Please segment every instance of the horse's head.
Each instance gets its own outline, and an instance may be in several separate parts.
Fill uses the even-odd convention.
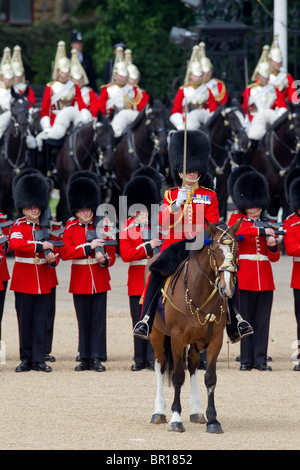
[[[12,122],[14,127],[14,131],[23,134],[27,131],[29,124],[28,117],[29,119],[29,107],[27,97],[28,93],[28,89],[22,94],[16,93],[12,86],[11,93],[12,98],[11,103],[11,108]]]
[[[169,114],[167,109],[163,103],[158,100],[153,100],[150,96],[149,102],[145,108],[146,124],[151,140],[153,141],[156,152],[164,155],[167,154],[168,146],[167,139],[169,120]]]
[[[96,123],[95,124],[95,139],[97,144],[99,148],[99,159],[105,170],[109,172],[113,170],[115,161],[114,160],[115,147],[114,146],[114,132],[110,122],[99,110]]]
[[[206,224],[211,236],[208,250],[210,255],[210,264],[215,273],[218,283],[219,294],[224,298],[230,298],[234,295],[237,268],[236,259],[237,261],[238,244],[235,235],[241,225],[242,219],[239,219],[233,226],[229,227],[224,223],[212,224],[206,221]]]
[[[246,152],[248,148],[248,144],[249,140],[245,128],[245,117],[242,108],[239,106],[235,105],[231,107],[227,107],[222,110],[222,114],[224,126],[228,133],[229,138],[231,142],[231,151],[239,151]]]
[[[298,104],[294,104],[290,103],[289,108],[288,118],[289,120],[289,130],[293,133],[294,137],[298,145],[300,138],[300,103]]]

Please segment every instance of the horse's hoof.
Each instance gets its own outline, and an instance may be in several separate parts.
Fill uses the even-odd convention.
[[[180,422],[173,422],[168,430],[168,431],[173,432],[185,432],[185,429],[182,423]]]
[[[207,422],[203,414],[199,414],[198,413],[194,414],[191,414],[190,417],[190,421],[194,423],[203,424],[207,423]]]
[[[162,424],[167,423],[166,417],[165,415],[156,413],[152,415],[150,423],[157,424]]]
[[[215,434],[219,434],[223,433],[223,431],[221,425],[218,423],[215,423],[211,424],[207,424],[207,427],[206,432]]]

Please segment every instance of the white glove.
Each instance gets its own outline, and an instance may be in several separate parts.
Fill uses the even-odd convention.
[[[49,116],[45,116],[41,118],[40,123],[41,126],[43,130],[47,130],[47,129],[51,128],[50,119],[50,117]]]
[[[185,187],[181,187],[179,190],[175,204],[179,207],[186,202],[189,189]]]
[[[178,113],[173,113],[175,114],[171,115],[169,119],[170,121],[177,130],[183,130],[184,128],[184,123],[182,114]]]

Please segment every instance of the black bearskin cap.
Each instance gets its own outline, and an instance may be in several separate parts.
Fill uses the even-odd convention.
[[[236,181],[233,187],[233,192],[232,197],[235,204],[238,210],[244,213],[246,209],[253,207],[258,207],[266,210],[269,205],[270,201],[268,187],[268,183],[263,175],[256,171],[250,171],[241,175]]]
[[[161,202],[162,196],[162,184],[164,180],[164,176],[154,168],[152,167],[147,166],[143,166],[137,170],[133,173],[131,178],[133,178],[137,176],[145,176],[150,178],[155,184],[157,188],[157,198],[158,196],[157,203]]]
[[[289,200],[292,211],[295,212],[299,209],[300,209],[300,177],[294,179],[291,183],[289,190]]]
[[[89,171],[82,170],[75,173],[70,177],[68,182],[67,189],[67,196],[69,211],[73,215],[80,209],[88,208],[93,210],[94,214],[96,212],[97,208],[101,202],[100,189],[97,176],[93,173]]]
[[[127,197],[127,208],[129,209],[132,205],[137,204],[143,204],[150,212],[151,204],[159,204],[157,192],[157,188],[153,180],[146,176],[140,176],[136,176],[131,179],[124,188],[123,195]]]
[[[210,153],[210,146],[208,138],[206,134],[199,130],[195,130],[191,131],[187,131],[186,140],[186,172],[198,171],[201,176],[199,183],[200,185],[202,179],[206,174],[208,170],[208,160]],[[183,172],[184,139],[184,131],[176,131],[171,137],[169,147],[169,158],[171,175],[176,185],[181,185],[181,180],[178,174]]]
[[[227,184],[228,193],[232,198],[233,193],[233,189],[234,185],[238,178],[244,174],[248,173],[251,171],[256,171],[252,166],[248,165],[241,165],[239,166],[234,168],[231,173],[228,179]]]
[[[285,181],[285,194],[287,202],[290,203],[290,189],[292,182],[296,179],[300,178],[300,167],[296,167],[290,171],[286,176]]]
[[[36,206],[40,208],[41,212],[44,212],[48,207],[48,196],[49,188],[47,180],[40,171],[33,169],[27,169],[22,171],[17,175],[15,177],[13,181],[13,196],[16,209],[22,214],[22,209],[27,207]]]

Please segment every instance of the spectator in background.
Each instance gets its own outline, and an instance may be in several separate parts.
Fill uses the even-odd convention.
[[[74,29],[70,36],[70,44],[71,50],[76,48],[79,60],[87,75],[90,87],[97,93],[96,77],[95,74],[92,59],[90,55],[83,50],[84,47],[83,42],[83,38],[82,33]],[[71,56],[71,54],[68,54],[69,59]]]

